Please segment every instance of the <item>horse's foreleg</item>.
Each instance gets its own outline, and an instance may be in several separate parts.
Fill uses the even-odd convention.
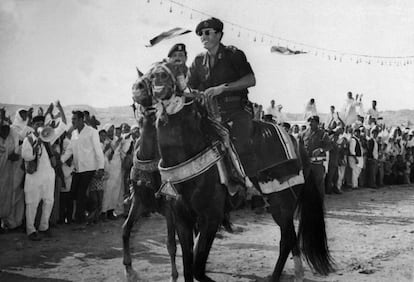
[[[184,274],[184,278],[185,282],[194,282],[193,275],[193,246],[194,242],[193,235],[193,224],[189,222],[185,221],[185,219],[181,218],[175,218],[175,224],[177,232],[179,238],[182,251],[183,262]]]
[[[208,257],[210,251],[220,222],[219,218],[210,218],[207,220],[206,218],[200,219],[199,226],[200,224],[200,229],[199,238],[195,248],[194,269],[194,275],[197,281],[209,282],[214,281],[206,275],[206,265]]]
[[[130,237],[132,228],[134,223],[142,214],[143,210],[137,198],[138,196],[136,192],[134,193],[131,205],[128,216],[124,223],[122,227],[123,253],[123,263],[125,266],[127,281],[137,281],[138,277],[137,273],[133,270],[132,266],[130,250]]]
[[[167,230],[167,249],[170,256],[171,266],[171,282],[176,282],[178,277],[178,273],[176,263],[176,251],[177,249],[175,236],[176,232],[174,220],[171,210],[167,210],[166,212]]]

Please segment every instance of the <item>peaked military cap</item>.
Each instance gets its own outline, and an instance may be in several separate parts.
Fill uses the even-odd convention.
[[[196,34],[199,34],[202,29],[212,28],[213,29],[219,32],[222,32],[223,28],[223,22],[216,18],[213,17],[202,21],[197,25],[196,30]]]
[[[320,122],[319,117],[320,116],[314,115],[312,116],[311,116],[306,120],[309,122],[313,120],[314,121],[318,123]]]
[[[168,57],[171,57],[173,53],[177,51],[181,51],[185,52],[186,56],[187,54],[185,44],[181,43],[176,43],[178,44],[173,45],[169,51],[168,53]]]

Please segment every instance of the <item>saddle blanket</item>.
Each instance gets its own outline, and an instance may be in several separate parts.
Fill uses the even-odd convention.
[[[254,132],[253,143],[255,147],[255,151],[259,161],[258,170],[262,171],[266,169],[285,162],[288,160],[297,159],[298,157],[295,150],[295,147],[288,133],[284,129],[277,125],[272,123],[259,121],[254,121]]]
[[[305,182],[302,170],[301,170],[298,175],[295,175],[288,179],[283,182],[280,182],[276,179],[265,182],[260,182],[259,180],[259,185],[262,193],[264,194],[268,194],[282,191],[290,187],[292,187],[296,185],[302,184]]]

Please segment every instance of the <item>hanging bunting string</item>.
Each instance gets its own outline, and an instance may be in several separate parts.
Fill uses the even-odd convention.
[[[341,50],[329,49],[320,47],[292,40],[288,39],[272,34],[251,28],[229,21],[225,19],[221,19],[223,23],[229,26],[231,31],[236,32],[237,37],[246,36],[255,43],[270,45],[272,45],[273,50],[276,48],[284,48],[294,50],[301,53],[307,53],[333,61],[342,62],[344,58],[349,58],[349,61],[358,64],[364,63],[368,65],[375,64],[383,66],[398,66],[398,67],[410,65],[414,64],[414,56],[379,56],[339,51]],[[183,14],[183,9],[189,12],[190,19],[195,20],[204,19],[214,16],[186,5],[176,0],[168,0],[168,10],[170,14],[180,10],[180,14]],[[163,5],[163,1],[161,0],[158,4]],[[151,3],[151,0],[146,0],[147,3]]]

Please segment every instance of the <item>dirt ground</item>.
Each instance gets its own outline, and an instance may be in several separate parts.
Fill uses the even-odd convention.
[[[362,189],[355,191],[348,191],[341,195],[326,195],[326,217],[329,246],[337,265],[337,271],[325,277],[313,274],[305,263],[305,281],[414,281],[414,185],[375,189]],[[29,241],[23,233],[9,233],[0,235],[0,281],[124,281],[124,272],[122,261],[121,228],[122,220],[117,220],[83,228],[73,225],[60,226],[54,229],[54,236],[38,242]],[[236,282],[261,281],[271,273],[277,257],[280,235],[279,230],[269,214],[257,215],[248,209],[231,213],[234,225],[244,230],[236,234],[220,233],[223,238],[215,240],[207,267],[208,275],[217,281],[232,281]],[[168,281],[170,268],[168,255],[165,244],[166,240],[166,229],[164,217],[153,215],[144,221],[141,227],[133,231],[132,242],[133,266],[138,272],[142,281]],[[282,281],[293,281],[293,259],[288,259]],[[177,255],[180,278],[182,282],[182,263],[179,249]]]

